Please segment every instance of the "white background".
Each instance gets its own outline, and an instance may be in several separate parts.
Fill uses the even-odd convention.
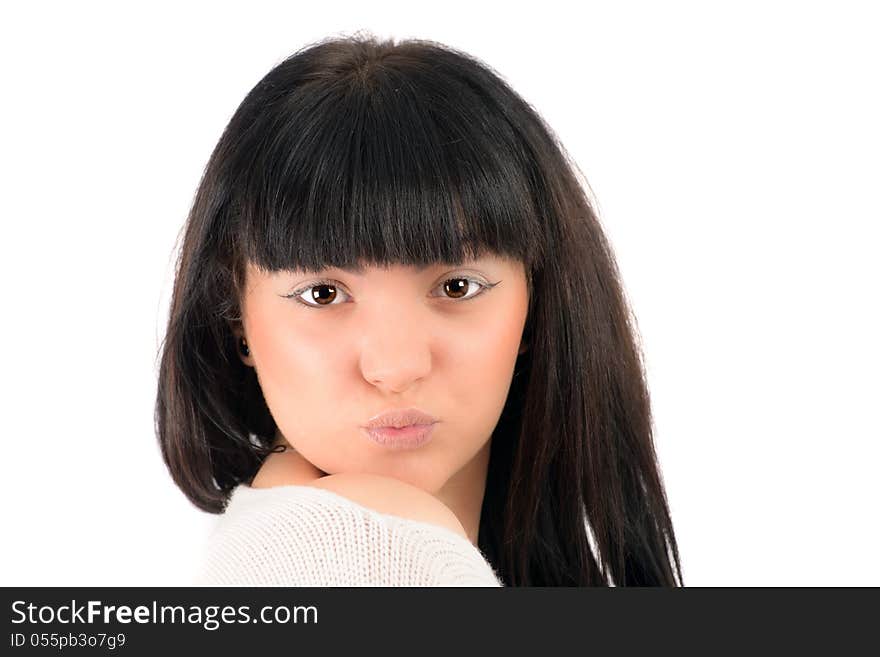
[[[878,223],[880,219],[879,24],[866,3],[545,3],[533,3],[387,3],[258,3],[150,4],[34,3],[0,12],[3,335],[3,456],[0,585],[158,585],[187,583],[213,516],[196,510],[173,484],[162,462],[152,427],[157,355],[166,317],[176,243],[204,165],[224,126],[251,86],[286,56],[318,38],[365,29],[378,36],[429,38],[465,50],[494,67],[546,118],[589,181],[639,323],[655,413],[656,442],[689,585],[880,585],[878,513]]]

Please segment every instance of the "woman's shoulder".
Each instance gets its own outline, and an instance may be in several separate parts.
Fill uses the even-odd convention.
[[[290,486],[304,486],[329,491],[361,507],[380,513],[441,526],[467,539],[467,534],[457,517],[446,505],[429,493],[417,487],[393,478],[365,473],[326,474],[316,468],[294,451],[269,455],[251,484],[250,489],[269,489]]]
[[[357,504],[376,512],[439,526],[449,530],[466,539],[467,535],[461,523],[452,511],[439,500],[422,489],[393,478],[363,473],[346,473],[324,476],[306,485],[336,493]]]
[[[333,478],[320,485],[282,485],[265,488],[254,488],[243,484],[233,489],[226,508],[207,543],[205,557],[196,584],[223,584],[329,586],[405,586],[409,585],[500,586],[499,580],[478,549],[460,535],[438,524],[379,511],[358,501],[381,489],[382,483],[358,481],[356,477]],[[347,497],[333,489],[344,490],[346,486],[354,486]]]

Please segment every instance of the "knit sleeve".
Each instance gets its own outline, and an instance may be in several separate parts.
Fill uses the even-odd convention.
[[[307,586],[325,587],[346,586],[504,586],[480,550],[462,536],[444,527],[377,512],[334,492],[309,486],[284,486],[256,490],[241,484],[233,491],[228,504],[207,540],[195,585]]]

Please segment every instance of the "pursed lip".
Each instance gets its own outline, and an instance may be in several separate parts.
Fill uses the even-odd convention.
[[[407,408],[403,409],[392,409],[381,413],[370,418],[363,426],[368,429],[383,428],[398,428],[416,425],[430,425],[436,423],[438,420],[432,416],[416,408]]]

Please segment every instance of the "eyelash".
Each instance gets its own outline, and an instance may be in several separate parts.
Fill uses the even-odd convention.
[[[305,307],[312,309],[319,309],[341,304],[333,303],[324,305],[318,304],[313,304],[303,301],[299,296],[312,288],[326,285],[338,288],[343,287],[338,282],[331,279],[323,279],[312,282],[285,296],[294,300]],[[463,302],[472,300],[484,294],[496,286],[500,281],[493,283],[485,283],[480,280],[466,276],[452,276],[445,279],[441,284],[444,284],[451,280],[466,280],[470,283],[474,283],[484,288],[472,296],[460,299],[450,299],[451,302]]]

